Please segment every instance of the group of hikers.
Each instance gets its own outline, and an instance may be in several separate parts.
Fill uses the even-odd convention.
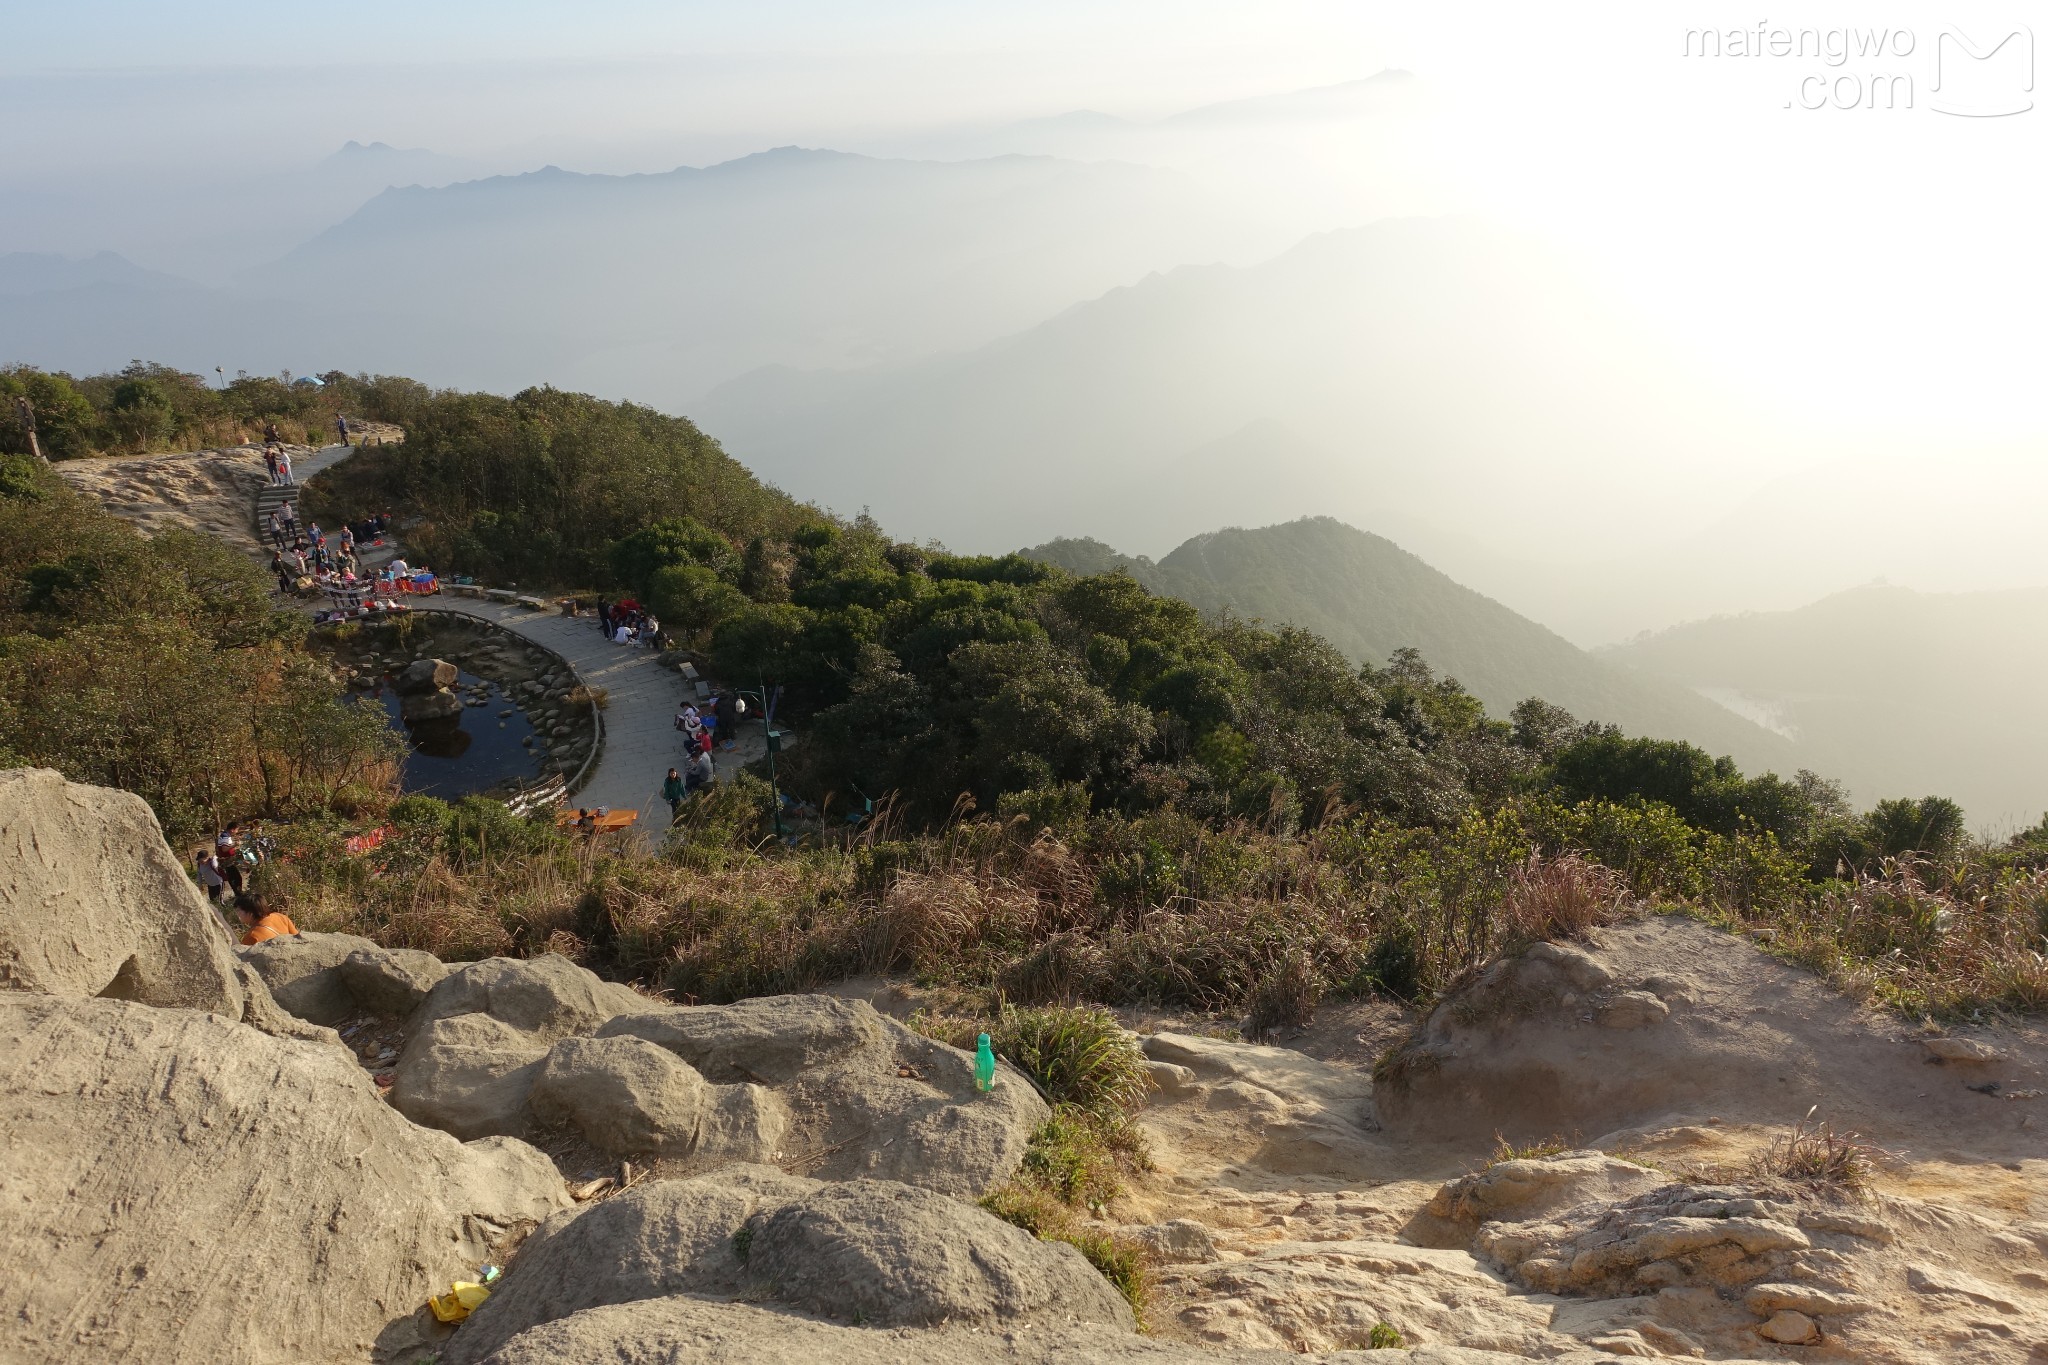
[[[286,502],[273,509],[266,521],[266,529],[275,547],[270,566],[281,591],[289,594],[308,576],[354,584],[364,577],[358,551],[362,544],[380,544],[389,519],[384,513],[347,525],[333,542],[317,523],[299,524],[294,504]],[[398,575],[411,576],[412,570],[400,559],[385,568],[383,576],[393,581],[383,586],[393,586]]]
[[[231,907],[244,930],[240,942],[247,946],[280,936],[299,934],[296,924],[283,912],[270,910],[262,894],[245,889],[247,880],[264,860],[263,841],[245,837],[241,825],[231,822],[216,838],[213,846],[199,849],[194,854],[196,877],[209,902],[223,908]]]
[[[656,617],[631,598],[612,603],[600,598],[596,608],[599,627],[606,639],[620,645],[645,644],[656,649],[667,649],[667,640]]]
[[[660,794],[670,804],[672,819],[679,817],[684,803],[697,792],[713,784],[718,776],[713,755],[720,723],[717,695],[713,695],[700,706],[695,704],[685,704],[675,718],[676,729],[683,733],[685,761],[681,768],[670,767]],[[729,751],[737,741],[728,739],[725,745]]]

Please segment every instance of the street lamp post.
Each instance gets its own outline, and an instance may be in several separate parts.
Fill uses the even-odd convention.
[[[745,697],[752,696],[760,703],[771,790],[771,810],[775,834],[778,840],[785,838],[785,828],[781,817],[779,793],[776,776],[775,756],[780,746],[781,733],[774,728],[771,703],[763,680],[757,675],[757,691],[736,690],[736,694],[741,700],[737,704],[739,711],[744,711]]]

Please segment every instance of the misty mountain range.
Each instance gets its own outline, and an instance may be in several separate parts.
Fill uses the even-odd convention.
[[[2039,704],[2048,667],[2048,589],[1934,595],[1880,584],[1858,588],[1796,610],[1712,618],[1591,653],[1451,578],[1391,541],[1322,516],[1254,529],[1234,528],[1195,536],[1156,562],[1091,539],[1062,538],[1023,552],[1082,574],[1125,570],[1154,591],[1179,597],[1202,609],[1313,629],[1359,663],[1383,664],[1398,648],[1415,647],[1438,672],[1454,677],[1501,718],[1523,697],[1540,696],[1585,719],[1618,725],[1630,733],[1685,740],[1736,759],[1748,772],[1812,770],[1844,781],[1860,804],[1895,795],[1944,794],[1961,801],[1977,828],[1996,833],[2034,824],[2048,805],[2048,715]]]
[[[2031,818],[2048,743],[2024,722],[2040,661],[1996,625],[2039,610],[2034,596],[1831,592],[1882,573],[1930,586],[2048,579],[2048,549],[2011,482],[2034,452],[1943,451],[1940,487],[1923,478],[1927,451],[1842,451],[1744,408],[1541,245],[1476,219],[1400,216],[1391,135],[1418,97],[1413,81],[1382,77],[1138,121],[1090,111],[931,138],[884,156],[792,147],[652,175],[514,174],[425,150],[356,143],[296,170],[250,178],[193,233],[225,284],[188,280],[115,255],[0,254],[0,357],[90,373],[146,357],[197,371],[367,369],[504,392],[547,383],[688,413],[766,479],[843,514],[870,508],[895,533],[977,551],[1041,542],[1041,552],[1117,563],[1190,602],[1314,628],[1362,661],[1411,643],[1500,712],[1530,694],[1642,733],[1688,738],[1758,769],[1808,767],[1848,779],[1861,796],[1947,791],[1982,819]],[[1313,162],[1334,155],[1388,168],[1387,176],[1318,177]],[[1579,648],[1691,619],[1694,623],[1596,655]],[[1746,606],[1779,612],[1697,621]]]
[[[1195,536],[1158,561],[1120,554],[1098,540],[1063,539],[1023,552],[1082,574],[1124,569],[1152,590],[1181,598],[1203,610],[1299,626],[1319,633],[1356,662],[1382,665],[1399,648],[1417,648],[1436,671],[1454,677],[1501,718],[1524,698],[1539,696],[1585,719],[1617,724],[1632,733],[1688,740],[1757,770],[1791,771],[1800,764],[1791,742],[1703,697],[1684,685],[1581,650],[1553,632],[1457,582],[1391,541],[1321,516],[1256,529],[1234,528]]]

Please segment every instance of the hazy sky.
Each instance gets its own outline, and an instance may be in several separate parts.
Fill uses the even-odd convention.
[[[2032,7],[1806,6],[1774,13],[1716,5],[1343,4],[1313,0],[966,3],[357,3],[340,10],[234,2],[185,7],[89,1],[13,8],[0,58],[0,184],[23,208],[0,249],[132,246],[155,213],[205,213],[160,186],[204,184],[219,213],[262,212],[231,194],[237,177],[315,161],[349,138],[427,147],[497,169],[661,170],[792,141],[857,150],[914,148],[927,133],[1087,107],[1141,119],[1208,102],[1354,79],[1394,65],[1419,74],[1433,117],[1413,129],[1414,208],[1483,211],[1546,234],[1586,261],[1701,356],[1703,385],[1738,385],[1781,405],[1788,421],[1881,444],[2037,437],[2043,424],[2031,388],[2048,357],[2039,322],[2048,299],[2041,235],[2048,108],[1985,119],[1936,113],[1938,61],[1950,57],[1950,92],[1980,77],[1992,97],[2032,98],[2015,74],[1958,58],[1950,28],[1985,46],[2033,19]],[[1843,57],[1771,54],[1775,33],[1842,33]],[[1722,57],[1687,56],[1688,30],[1723,30]],[[1738,27],[1763,56],[1729,56]],[[1368,173],[1336,159],[1322,171],[1334,180]]]

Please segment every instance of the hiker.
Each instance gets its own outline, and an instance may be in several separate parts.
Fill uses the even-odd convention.
[[[262,894],[237,895],[233,903],[237,917],[246,930],[240,941],[243,946],[251,946],[281,936],[297,936],[300,931],[294,922],[282,912],[270,910]]]
[[[610,639],[612,631],[611,620],[612,606],[607,600],[599,597],[596,608],[596,612],[601,634]]]
[[[292,533],[296,539],[298,528],[295,507],[291,501],[285,501],[281,505],[279,510],[285,530]]]
[[[278,484],[283,485],[292,485],[293,477],[289,453],[280,447],[277,456]]]
[[[641,637],[643,641],[652,645],[658,640],[660,627],[658,620],[652,613],[648,613],[644,618],[641,624]]]
[[[195,869],[198,882],[209,900],[217,905],[225,902],[225,883],[212,849],[202,849],[195,852]]]
[[[688,793],[688,787],[677,768],[671,766],[661,789],[661,796],[670,805],[672,825],[679,817],[682,805]]]
[[[349,430],[345,416],[338,416],[336,425],[340,438],[340,443],[346,448],[349,444]]]
[[[267,445],[264,450],[264,459],[268,482],[273,485],[278,483],[277,451],[272,447]]]
[[[281,436],[274,421],[266,421],[264,428],[264,438],[266,445],[274,447],[282,445]]]
[[[281,552],[285,546],[285,528],[277,509],[273,508],[268,517],[266,525],[270,535]]]

